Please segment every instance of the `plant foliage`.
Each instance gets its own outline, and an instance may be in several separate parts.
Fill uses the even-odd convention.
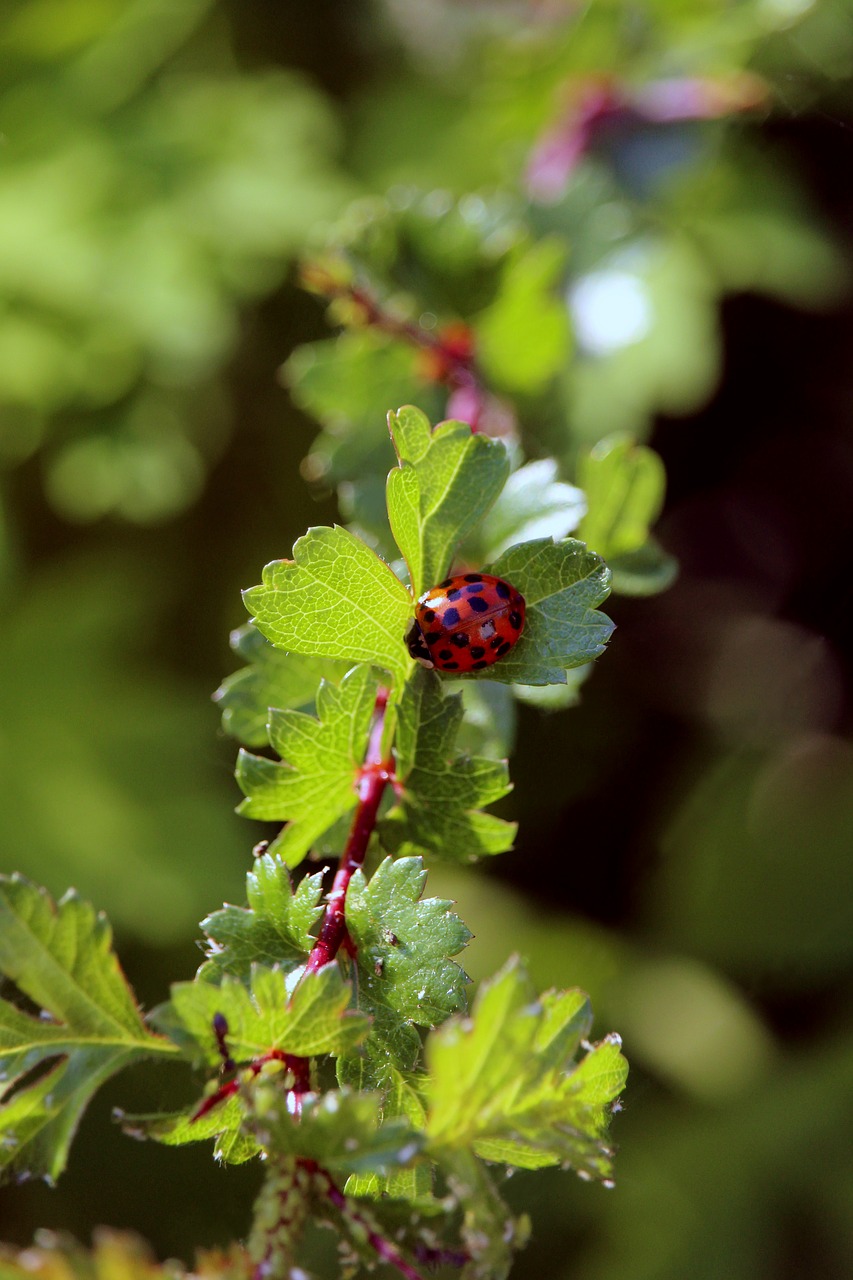
[[[421,411],[408,407],[388,416],[397,461],[386,481],[389,525],[410,574],[407,586],[360,536],[339,526],[313,529],[295,545],[293,558],[268,565],[261,585],[244,593],[254,624],[236,642],[249,667],[228,680],[218,694],[227,728],[259,746],[261,724],[274,757],[241,750],[237,767],[244,816],[282,824],[279,834],[247,877],[247,906],[225,906],[204,920],[207,958],[194,981],[175,983],[169,1000],[144,1020],[114,965],[105,925],[72,895],[55,908],[32,885],[8,882],[0,963],[22,993],[50,1014],[40,1021],[13,1005],[3,1005],[5,1069],[13,1078],[2,1112],[9,1172],[59,1173],[81,1108],[104,1078],[139,1057],[165,1052],[181,1057],[210,1078],[204,1097],[188,1111],[124,1118],[127,1128],[173,1146],[213,1138],[218,1159],[235,1164],[264,1153],[271,1171],[263,1195],[292,1224],[302,1217],[282,1205],[313,1198],[340,1215],[343,1235],[393,1253],[386,1205],[428,1205],[442,1187],[455,1207],[443,1245],[433,1221],[420,1244],[414,1218],[406,1234],[409,1249],[461,1249],[467,1276],[502,1274],[523,1234],[501,1203],[488,1163],[529,1169],[562,1162],[586,1176],[610,1177],[607,1115],[624,1082],[625,1065],[612,1038],[577,1055],[589,1027],[588,1005],[579,993],[549,993],[539,1001],[517,963],[482,990],[469,1020],[465,972],[456,961],[471,935],[446,900],[424,898],[426,857],[466,861],[510,848],[516,826],[487,810],[510,791],[506,761],[460,751],[464,699],[411,659],[404,642],[416,592],[452,569],[457,551],[498,503],[511,469],[505,446],[453,421],[433,429]],[[565,683],[567,670],[592,661],[605,647],[612,624],[596,609],[608,592],[608,572],[601,558],[573,539],[541,537],[508,546],[491,568],[526,594],[528,627],[511,656],[477,677],[538,686]],[[289,872],[352,819],[335,884],[323,904],[320,872],[292,884]],[[259,1206],[248,1255],[295,1257],[299,1240],[272,1227]],[[550,506],[578,505],[548,473]],[[370,876],[361,867],[373,846],[387,854]],[[500,1250],[475,1227],[485,1217],[504,1242]],[[515,519],[509,507],[498,525],[504,535]],[[524,484],[513,497],[524,512]]]

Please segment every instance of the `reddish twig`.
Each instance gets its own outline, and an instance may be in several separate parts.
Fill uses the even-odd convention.
[[[346,940],[345,903],[347,890],[353,874],[363,863],[386,785],[393,780],[393,761],[383,757],[382,742],[389,689],[380,686],[376,696],[375,717],[364,762],[358,780],[359,801],[346,845],[330,891],[319,935],[306,963],[306,973],[315,972],[333,960]]]
[[[287,1053],[278,1049],[273,1049],[254,1059],[242,1069],[254,1076],[259,1075],[265,1064],[274,1061],[280,1061],[295,1079],[293,1085],[289,1091],[294,1099],[294,1114],[301,1112],[301,1096],[311,1091],[310,1076],[310,1064],[308,1059]],[[232,1078],[224,1083],[213,1093],[203,1100],[191,1117],[191,1123],[195,1123],[224,1101],[238,1093],[240,1089],[240,1079]],[[224,1049],[224,1034],[216,1024],[217,1020],[226,1021],[218,1013],[215,1017],[215,1029],[221,1052],[226,1063],[226,1070],[237,1071],[236,1065]]]
[[[358,1227],[382,1261],[393,1267],[407,1280],[424,1280],[421,1275],[403,1256],[394,1244],[385,1238],[367,1218],[355,1208],[353,1203],[336,1185],[328,1172],[314,1161],[302,1160],[301,1165],[312,1172],[316,1182],[322,1184],[325,1195],[342,1216]]]
[[[341,861],[329,894],[320,933],[307,960],[305,973],[315,972],[333,960],[344,944],[352,956],[356,953],[346,929],[345,912],[346,893],[353,874],[363,863],[386,785],[394,782],[392,760],[383,757],[383,737],[389,690],[382,685],[377,691],[373,723],[364,762],[358,776],[358,805]],[[274,1049],[252,1060],[244,1069],[256,1077],[268,1061],[281,1061],[293,1077],[294,1082],[289,1091],[292,1112],[297,1118],[301,1113],[303,1096],[311,1091],[309,1059]],[[230,1078],[201,1103],[192,1116],[192,1122],[197,1122],[217,1106],[240,1091],[240,1079]],[[224,1015],[215,1014],[213,1028],[224,1071],[229,1074],[238,1071],[226,1044],[228,1028]]]
[[[417,348],[420,354],[420,373],[425,380],[445,387],[449,393],[446,408],[447,417],[468,423],[472,431],[499,437],[511,435],[516,427],[515,416],[510,405],[490,392],[477,366],[474,333],[468,325],[460,321],[451,322],[433,333],[419,324],[392,314],[362,285],[341,278],[321,263],[308,263],[303,267],[302,276],[305,286],[334,301],[347,303],[355,310],[361,322]]]

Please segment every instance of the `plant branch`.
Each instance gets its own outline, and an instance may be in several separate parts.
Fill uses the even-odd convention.
[[[463,321],[451,322],[434,333],[417,323],[390,313],[364,286],[344,278],[322,262],[313,261],[302,265],[302,281],[305,287],[334,301],[346,303],[360,322],[416,347],[421,354],[420,373],[425,380],[442,385],[448,389],[447,417],[466,421],[473,431],[498,436],[510,434],[515,428],[515,418],[509,406],[489,392],[476,363],[474,333]]]
[[[403,1256],[394,1244],[383,1236],[369,1218],[355,1208],[352,1201],[340,1190],[326,1170],[312,1161],[303,1161],[303,1166],[311,1169],[317,1183],[321,1184],[328,1199],[346,1220],[357,1227],[377,1254],[384,1262],[393,1267],[407,1280],[424,1280],[421,1275]]]
[[[344,851],[329,894],[320,933],[307,961],[306,973],[315,972],[333,960],[346,939],[345,904],[347,890],[353,874],[363,864],[386,785],[393,779],[393,762],[382,755],[382,741],[389,690],[383,686],[377,690],[373,725],[365,758],[359,777],[358,788],[359,801]]]

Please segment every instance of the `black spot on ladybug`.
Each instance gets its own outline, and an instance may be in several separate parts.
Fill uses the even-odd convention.
[[[483,658],[486,652],[485,647],[479,646],[472,646],[470,650],[471,657],[477,659]]]
[[[506,643],[501,636],[496,636],[491,640],[490,647],[492,650],[496,650]]]
[[[466,648],[469,644],[469,638],[467,634],[463,632],[456,632],[451,638],[451,643],[458,648]]]
[[[483,592],[485,588],[484,584],[480,583],[476,583],[466,586],[465,590],[468,596]]]
[[[480,596],[476,596],[471,598],[468,602],[472,610],[477,613],[482,613],[488,611],[489,608],[489,604],[487,600]]]
[[[443,669],[448,670],[457,670],[459,667],[459,663],[452,661],[443,661]]]
[[[514,630],[520,630],[522,623],[522,619],[521,614],[516,610],[514,610],[509,613],[508,619],[510,624]]]
[[[499,657],[502,657],[512,649],[512,643],[506,641],[502,641],[496,650]]]
[[[436,617],[436,611],[429,609],[425,609],[422,615],[423,620],[429,623],[434,622]]]
[[[508,583],[498,579],[495,584],[495,591],[498,596],[503,599],[509,599],[511,595],[511,589]]]
[[[461,589],[455,588],[447,592],[447,599],[451,601],[457,600],[461,597],[462,593]]]
[[[481,660],[473,663],[472,666],[472,670],[480,670],[485,668],[491,664],[486,660]]]
[[[428,646],[436,643],[444,638],[444,633],[440,630],[426,632],[425,639]]]
[[[439,659],[444,662],[453,658],[453,652],[449,649],[443,649],[439,651],[438,656]]]
[[[441,588],[446,588],[452,585],[455,580],[453,577],[451,577],[444,580],[437,585]]]
[[[450,607],[444,611],[442,618],[442,622],[445,627],[457,627],[461,619],[459,611],[454,607]]]
[[[482,575],[475,573],[463,575],[463,581],[470,583],[479,583],[483,581]]]

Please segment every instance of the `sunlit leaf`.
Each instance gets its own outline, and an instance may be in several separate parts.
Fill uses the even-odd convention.
[[[566,303],[554,293],[565,264],[566,248],[560,239],[541,241],[507,266],[497,299],[475,319],[478,357],[492,383],[502,389],[530,394],[537,391],[567,366],[570,355],[570,328]]]
[[[563,1162],[588,1175],[605,1178],[609,1173],[611,1153],[605,1142],[612,1104],[624,1086],[627,1070],[617,1038],[608,1038],[575,1058],[592,1021],[588,1001],[581,991],[550,992],[538,998],[520,964],[511,961],[495,979],[481,987],[470,1019],[453,1018],[432,1034],[427,1043],[429,1135],[432,1148],[472,1149],[483,1158],[530,1169]]]
[[[364,543],[340,526],[312,528],[293,547],[294,560],[274,561],[264,569],[263,584],[244,592],[244,599],[258,629],[277,647],[297,653],[374,664],[399,677],[412,665],[402,641],[413,609],[410,594],[385,563]]]
[[[369,667],[355,667],[337,687],[323,682],[317,693],[317,718],[298,711],[270,710],[269,742],[281,758],[278,762],[241,750],[235,775],[246,797],[238,809],[245,816],[288,824],[270,847],[291,866],[299,865],[314,841],[357,804],[357,784],[365,753],[376,696],[376,684]]]
[[[132,1061],[173,1053],[171,1045],[147,1030],[113,952],[111,931],[105,918],[71,891],[56,905],[46,893],[19,876],[0,880],[0,970],[44,1015],[37,1017],[4,1000],[0,1002],[0,1076],[6,1088],[0,1106],[0,1172],[5,1177],[32,1175],[54,1180],[64,1169],[70,1144],[86,1106],[101,1084]]]
[[[347,1052],[365,1036],[368,1026],[365,1016],[349,1010],[350,988],[342,979],[338,965],[331,964],[291,980],[282,970],[253,965],[248,986],[226,974],[220,985],[202,981],[173,984],[170,1001],[153,1012],[152,1019],[189,1057],[212,1068],[220,1064],[219,1048],[214,1029],[214,1017],[220,1015],[227,1022],[227,1043],[230,1056],[237,1062],[247,1062],[276,1050],[302,1057]]]
[[[449,570],[454,547],[473,529],[500,493],[509,473],[509,461],[503,444],[472,432],[467,423],[446,422],[432,430],[424,414],[408,405],[388,418],[400,465],[388,475],[387,499],[391,530],[407,562],[415,597],[444,578]]]

